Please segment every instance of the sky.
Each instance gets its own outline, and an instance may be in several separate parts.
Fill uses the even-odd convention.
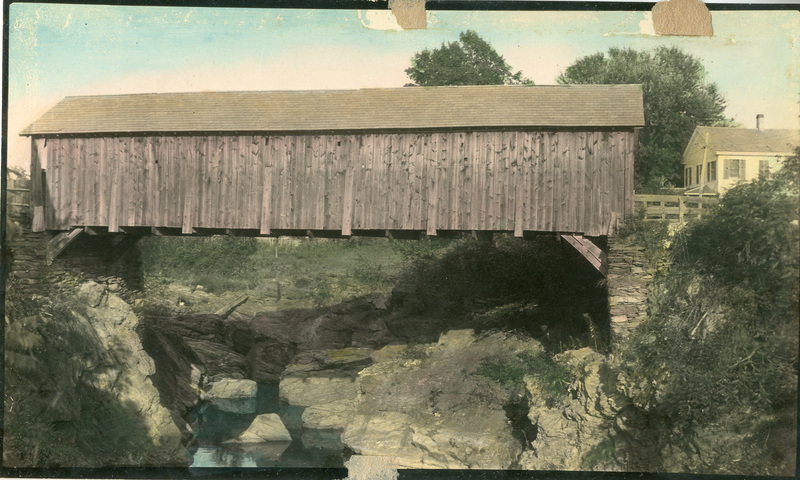
[[[389,11],[208,8],[193,8],[16,3],[9,6],[9,167],[29,167],[29,140],[17,134],[65,96],[101,94],[200,91],[332,89],[400,87],[410,81],[404,72],[415,52],[457,40],[460,32],[471,28],[491,44],[515,70],[520,70],[538,85],[554,84],[558,75],[577,59],[615,46],[648,50],[662,45],[677,46],[700,59],[706,68],[707,80],[717,84],[727,100],[726,114],[745,127],[754,128],[756,114],[764,113],[768,128],[800,128],[800,11],[713,11],[714,37],[675,37],[654,35],[649,12],[590,11],[530,12],[501,12],[428,11],[426,30],[401,30]]]

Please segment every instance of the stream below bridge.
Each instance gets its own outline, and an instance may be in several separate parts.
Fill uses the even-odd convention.
[[[202,403],[191,414],[190,420],[194,431],[194,439],[187,448],[192,467],[206,468],[213,467],[240,468],[244,467],[275,468],[342,468],[350,453],[341,442],[338,433],[304,428],[301,419],[303,408],[289,405],[279,399],[278,383],[260,383],[257,390],[256,409],[255,413],[235,413],[223,410],[209,403]],[[277,413],[291,434],[292,442],[268,442],[241,444],[224,442],[234,439],[249,426],[256,416],[265,413]]]

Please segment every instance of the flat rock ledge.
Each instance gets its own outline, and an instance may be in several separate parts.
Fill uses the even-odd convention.
[[[257,386],[256,382],[251,380],[224,379],[212,384],[206,395],[206,399],[214,406],[222,410],[233,413],[256,413],[256,402]]]

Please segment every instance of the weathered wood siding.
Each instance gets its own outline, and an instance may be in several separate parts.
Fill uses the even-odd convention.
[[[382,229],[427,231],[450,230],[531,231],[569,232],[606,236],[614,219],[633,209],[633,132],[587,131],[475,131],[471,132],[274,135],[226,135],[59,137],[33,139],[33,159],[46,165],[46,229],[63,230],[75,226],[106,227],[113,232],[124,226],[175,227],[189,233],[195,228],[253,229],[265,234],[275,229],[329,230],[341,231]]]

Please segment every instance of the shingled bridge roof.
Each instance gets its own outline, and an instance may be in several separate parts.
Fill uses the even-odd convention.
[[[330,131],[359,130],[496,128],[533,127],[638,127],[644,125],[641,85],[570,85],[566,86],[489,86],[415,87],[344,90],[234,92],[163,93],[66,97],[23,131],[21,135],[187,132]]]

